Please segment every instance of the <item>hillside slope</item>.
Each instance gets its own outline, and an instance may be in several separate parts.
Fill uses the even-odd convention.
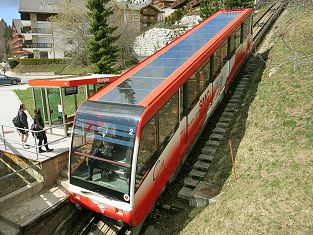
[[[238,123],[243,123],[238,130],[242,132],[241,138],[236,140],[237,135],[233,132],[231,137],[236,148],[237,174],[238,178],[235,182],[232,174],[223,185],[219,199],[215,204],[209,205],[190,222],[180,234],[313,234],[313,82],[313,35],[312,2],[307,1],[305,6],[299,5],[289,6],[275,27],[274,35],[272,41],[273,45],[260,81],[254,88],[256,92],[250,97],[246,97],[246,103],[251,103],[247,110],[246,118],[237,119]]]

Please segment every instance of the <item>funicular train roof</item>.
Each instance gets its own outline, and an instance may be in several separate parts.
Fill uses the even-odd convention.
[[[93,96],[91,99],[103,102],[138,105],[142,105],[142,101],[159,87],[167,78],[181,67],[194,55],[217,35],[242,13],[248,9],[242,9],[240,10],[230,11],[222,10],[217,13],[182,36],[133,68],[124,74],[117,80],[101,91]]]

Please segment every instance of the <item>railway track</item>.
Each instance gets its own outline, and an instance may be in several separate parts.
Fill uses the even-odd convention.
[[[118,235],[127,234],[128,229],[126,226],[122,226],[117,223],[117,221],[99,214],[95,213],[93,213],[88,220],[80,230],[77,235]]]
[[[183,186],[178,193],[178,197],[184,199],[189,200],[189,205],[193,207],[204,206],[212,201],[212,193],[209,189],[207,195],[202,192],[209,188],[209,184],[207,180],[207,176],[213,161],[219,150],[220,145],[227,138],[236,114],[241,107],[243,98],[250,84],[255,82],[251,79],[256,69],[264,61],[258,56],[254,56],[252,55],[246,63],[247,65],[245,70],[239,80],[234,84],[228,97],[224,103],[219,107],[220,111],[215,112],[217,117],[215,121],[211,122],[214,126],[206,137],[205,145],[196,157],[198,159],[192,160],[193,164],[192,168],[183,182]],[[90,235],[105,234],[110,235],[133,234],[139,234],[140,228],[136,229],[125,226],[121,226],[114,220],[104,216],[94,213],[79,231],[78,235]],[[254,48],[256,49],[260,44],[265,34],[286,6],[287,1],[280,1],[273,4],[253,26],[253,30]]]
[[[183,186],[178,193],[178,197],[184,199],[189,200],[189,205],[193,207],[205,206],[207,204],[215,200],[214,197],[218,195],[216,192],[211,190],[211,188],[208,177],[208,173],[213,161],[217,154],[220,146],[227,137],[233,121],[236,116],[236,113],[240,108],[244,96],[248,86],[253,82],[251,78],[257,68],[259,68],[261,63],[263,62],[260,57],[251,55],[246,63],[247,67],[238,78],[238,82],[234,86],[233,91],[223,107],[219,107],[222,111],[214,127],[208,137],[190,172],[183,182]],[[255,51],[260,44],[264,36],[274,22],[286,6],[287,1],[280,1],[273,4],[253,26],[253,38],[254,42],[253,46]]]

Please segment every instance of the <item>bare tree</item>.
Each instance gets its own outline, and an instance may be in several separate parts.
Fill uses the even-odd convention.
[[[51,26],[53,35],[54,43],[54,49],[60,49],[66,52],[65,56],[71,58],[71,62],[74,64],[83,65],[88,65],[88,50],[87,48],[90,37],[88,30],[90,19],[87,12],[86,6],[83,1],[80,5],[69,0],[67,0],[59,6],[62,11],[63,12],[59,14],[50,18]]]
[[[118,37],[119,36],[118,40],[115,42],[119,50],[119,61],[120,63],[123,67],[128,66],[132,64],[136,61],[136,56],[135,58],[133,48],[136,37],[140,34],[140,29],[139,31],[140,24],[136,25],[136,22],[135,22],[130,19],[129,18],[127,10],[121,9],[118,8],[118,7],[111,3],[111,7],[113,8],[113,13],[110,17],[109,22],[110,25],[118,27],[115,33]]]

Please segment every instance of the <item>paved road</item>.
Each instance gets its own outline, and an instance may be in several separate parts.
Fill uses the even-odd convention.
[[[61,76],[59,75],[35,75],[37,76],[31,75],[18,75],[10,71],[9,71],[5,74],[8,76],[12,76],[21,78],[21,82],[27,84],[29,80],[36,79],[43,79],[56,78]]]

